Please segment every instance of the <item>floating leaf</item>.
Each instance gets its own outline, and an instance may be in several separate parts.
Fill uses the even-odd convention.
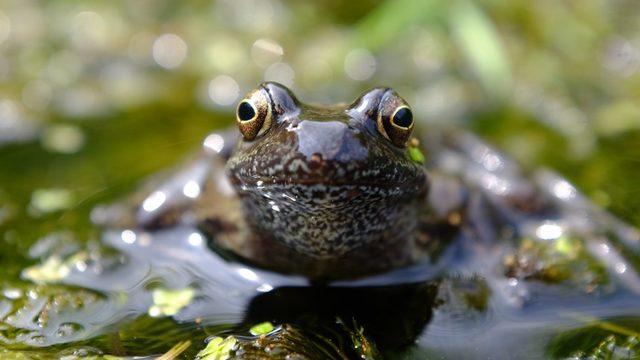
[[[197,359],[202,360],[224,360],[229,358],[231,351],[235,350],[237,342],[236,337],[231,336],[224,338],[218,337],[214,337],[210,339],[206,347],[197,354]]]
[[[22,273],[22,277],[36,283],[52,283],[57,282],[65,278],[70,273],[70,267],[57,256],[52,256],[47,258],[44,263],[26,268]]]
[[[71,256],[64,260],[58,255],[50,255],[43,263],[29,267],[23,270],[22,275],[24,278],[39,284],[46,283],[55,283],[67,277],[74,266],[79,263],[87,261],[88,255],[86,252],[82,251]]]
[[[153,305],[148,309],[148,314],[153,317],[166,316],[173,316],[190,303],[193,298],[195,291],[191,288],[186,288],[177,290],[173,290],[162,288],[157,288],[152,291]]]
[[[256,336],[270,333],[274,330],[274,326],[269,322],[264,322],[258,324],[251,327],[249,331],[252,335]]]

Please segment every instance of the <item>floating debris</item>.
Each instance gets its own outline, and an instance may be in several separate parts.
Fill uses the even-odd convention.
[[[574,237],[562,236],[556,239],[544,241],[535,241],[526,238],[522,240],[518,249],[514,252],[505,256],[503,260],[505,275],[514,280],[536,280],[551,284],[562,284],[578,288],[588,293],[593,292],[597,289],[603,290],[604,286],[608,284],[610,280],[605,268],[587,252],[581,239]]]
[[[275,329],[273,325],[269,322],[264,322],[255,325],[249,329],[249,331],[252,335],[257,336],[267,334],[271,332]]]
[[[157,360],[171,360],[175,359],[187,349],[191,346],[191,342],[189,341],[182,341],[173,346],[168,352],[157,358]]]
[[[22,272],[22,277],[33,282],[41,284],[58,282],[68,276],[70,272],[70,267],[57,256],[51,256],[44,263],[26,268]]]
[[[162,288],[157,288],[152,291],[153,305],[148,309],[148,314],[153,317],[168,316],[172,316],[178,313],[183,308],[189,304],[193,298],[195,293],[194,289],[190,288],[186,288],[177,290],[173,290]]]
[[[237,341],[235,337],[229,336],[225,338],[219,337],[214,337],[210,339],[206,347],[198,353],[196,359],[201,360],[222,360],[229,359],[231,355],[231,352],[235,350],[237,345]]]

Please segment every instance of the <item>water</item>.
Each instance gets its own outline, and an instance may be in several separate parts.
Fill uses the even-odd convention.
[[[526,170],[546,165],[566,177],[593,202],[636,227],[640,226],[640,135],[638,99],[640,59],[637,3],[586,1],[579,7],[570,2],[438,2],[417,0],[329,2],[261,1],[230,1],[170,2],[40,1],[7,0],[0,8],[1,82],[0,117],[0,358],[48,358],[77,355],[151,356],[164,353],[177,344],[190,341],[182,357],[194,357],[209,336],[234,334],[255,352],[285,340],[300,353],[324,358],[376,354],[414,358],[523,358],[585,356],[631,358],[638,357],[638,291],[639,247],[626,227],[602,212],[584,222],[584,215],[565,218],[571,226],[583,229],[607,223],[618,231],[558,241],[555,251],[579,253],[578,259],[524,281],[511,281],[498,271],[473,271],[499,266],[505,251],[515,251],[518,239],[509,239],[474,262],[464,258],[453,268],[450,261],[465,250],[452,245],[437,265],[419,266],[352,283],[338,283],[339,289],[309,289],[304,281],[230,263],[212,250],[197,229],[181,228],[157,234],[102,232],[89,223],[91,209],[129,194],[144,177],[174,165],[201,144],[204,135],[231,122],[235,100],[264,77],[292,83],[303,100],[345,101],[368,86],[391,85],[408,99],[420,120],[464,123],[526,164]],[[250,326],[264,320],[289,323],[259,345],[249,334]],[[481,151],[477,177],[499,192],[505,183],[482,172],[499,164]],[[560,198],[573,195],[574,189],[539,171],[537,181]],[[511,263],[526,265],[541,250],[538,243],[531,243]],[[526,230],[550,239],[562,224],[552,222]],[[575,199],[564,203],[569,214],[593,212]],[[180,311],[161,302],[168,297],[171,303],[187,303]],[[527,272],[511,268],[512,273],[526,276]],[[491,225],[479,229],[491,236]]]
[[[89,346],[112,354],[118,350],[127,355],[161,353],[182,339],[189,339],[202,348],[207,335],[229,332],[243,335],[242,330],[264,321],[293,325],[311,334],[326,333],[348,344],[350,334],[335,322],[337,317],[350,326],[352,320],[382,352],[411,350],[416,358],[418,350],[448,358],[540,358],[547,355],[549,342],[562,333],[602,321],[617,323],[623,316],[630,325],[635,315],[640,313],[640,296],[617,285],[596,296],[585,295],[581,290],[540,283],[527,282],[528,296],[524,303],[513,303],[513,294],[501,292],[501,277],[459,276],[438,276],[424,264],[357,282],[342,282],[333,287],[310,287],[304,278],[277,274],[228,261],[194,238],[203,239],[205,235],[190,227],[178,227],[153,233],[106,232],[101,243],[88,246],[86,252],[73,252],[61,261],[70,267],[68,274],[56,285],[5,288],[1,310],[4,318],[1,341],[10,348],[35,347],[68,347]],[[194,289],[196,295],[169,320],[153,310],[154,294],[159,288],[179,290]],[[636,324],[620,327],[637,332]],[[350,350],[348,345],[343,345],[345,353]]]
[[[230,261],[225,254],[217,253],[199,229],[186,226],[150,233],[120,230],[100,231],[90,224],[89,213],[97,204],[113,201],[131,192],[142,177],[174,164],[195,149],[210,130],[210,118],[196,116],[178,137],[171,126],[150,129],[156,118],[144,112],[119,121],[86,125],[87,141],[85,152],[64,157],[45,151],[35,144],[7,147],[1,150],[2,203],[6,219],[1,223],[3,292],[0,308],[2,322],[0,333],[4,351],[44,358],[61,355],[102,353],[123,356],[146,356],[162,354],[182,341],[191,341],[182,356],[193,357],[211,336],[236,335],[251,352],[268,347],[264,342],[257,348],[247,329],[266,320],[278,327],[272,344],[283,344],[282,339],[299,353],[322,357],[357,356],[363,347],[354,348],[354,344],[368,344],[371,353],[404,358],[442,357],[449,358],[514,358],[566,357],[581,351],[588,352],[598,346],[622,349],[639,331],[640,298],[633,270],[625,276],[612,276],[623,253],[626,266],[637,266],[637,246],[625,232],[628,228],[600,211],[595,218],[617,230],[607,236],[611,252],[602,253],[603,245],[591,240],[580,250],[597,257],[597,262],[575,261],[566,266],[575,274],[599,274],[595,280],[575,275],[557,285],[534,280],[514,283],[494,270],[504,252],[516,246],[506,242],[474,259],[464,258],[465,244],[455,244],[439,255],[439,261],[353,282],[337,282],[333,287],[311,288],[305,279],[273,273]],[[68,208],[48,213],[34,212],[33,189],[68,189],[74,198]],[[540,172],[537,181],[558,196],[575,193],[549,173]],[[587,207],[574,199],[566,204],[568,214]],[[158,301],[164,293],[174,305],[183,297],[187,298],[178,309]],[[613,196],[614,209],[634,201]],[[616,151],[625,144],[604,145],[601,152]],[[492,156],[480,156],[481,163],[491,168]],[[598,169],[598,157],[584,168]],[[39,279],[27,268],[42,269]],[[554,228],[549,223],[542,229],[553,234]],[[585,293],[594,280],[599,285]]]

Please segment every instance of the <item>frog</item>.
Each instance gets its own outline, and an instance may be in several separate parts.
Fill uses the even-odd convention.
[[[236,121],[241,136],[226,136],[216,156],[199,162],[203,169],[201,180],[187,180],[192,188],[202,189],[195,200],[184,206],[188,196],[182,189],[152,191],[142,202],[130,206],[116,222],[130,227],[157,228],[174,225],[189,212],[195,214],[192,218],[204,231],[213,244],[252,264],[281,272],[300,274],[317,281],[364,276],[410,265],[426,255],[425,238],[436,236],[425,230],[434,219],[428,219],[430,181],[425,166],[411,157],[410,149],[417,149],[412,133],[414,124],[412,112],[407,102],[392,89],[382,87],[370,89],[349,105],[315,106],[301,103],[288,88],[276,83],[263,83],[237,104]],[[150,209],[144,207],[159,196],[178,200]],[[225,194],[220,191],[221,183],[232,192]]]
[[[380,346],[380,350],[417,349],[412,357],[478,358],[546,357],[543,340],[596,319],[612,319],[640,314],[640,277],[632,262],[640,257],[640,232],[596,205],[565,178],[548,169],[524,170],[518,163],[463,128],[430,126],[414,118],[410,104],[390,87],[378,87],[364,92],[351,103],[332,105],[305,105],[284,85],[266,81],[237,102],[234,128],[206,135],[200,153],[164,173],[154,175],[127,199],[93,209],[90,219],[103,230],[100,249],[72,254],[56,254],[56,264],[63,263],[66,276],[55,294],[83,290],[77,295],[85,305],[72,312],[59,311],[59,298],[41,299],[36,288],[30,295],[37,303],[24,302],[5,325],[32,334],[34,313],[42,314],[38,335],[20,340],[34,346],[70,343],[95,337],[135,316],[170,317],[178,323],[206,325],[235,324],[237,352],[262,357],[276,356],[268,349],[282,346],[278,356],[310,358],[304,348],[292,349],[293,344],[309,344],[319,337],[329,343],[326,354],[337,352],[336,358],[368,358],[354,350]],[[242,330],[266,321],[278,325],[273,333],[252,337]],[[175,291],[174,299],[190,299],[176,309],[155,301]],[[354,330],[346,337],[359,343],[353,344],[338,336],[348,328]],[[50,270],[53,263],[44,261],[43,268]],[[154,288],[159,283],[172,290]]]

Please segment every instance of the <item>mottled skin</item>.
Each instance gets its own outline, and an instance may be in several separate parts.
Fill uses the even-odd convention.
[[[376,88],[366,92],[351,104],[336,106],[311,106],[299,102],[289,90],[277,83],[265,83],[247,95],[238,108],[238,128],[243,136],[238,137],[237,130],[217,137],[222,145],[213,152],[205,141],[205,150],[200,158],[174,174],[163,183],[150,184],[142,197],[136,198],[118,211],[98,211],[94,219],[98,223],[138,228],[157,229],[180,223],[196,223],[209,237],[211,245],[253,264],[281,272],[301,274],[316,280],[358,277],[408,265],[425,255],[420,243],[433,236],[426,234],[425,229],[433,219],[427,205],[429,181],[425,167],[411,158],[409,152],[413,124],[411,116],[402,118],[404,127],[390,124],[399,109],[406,115],[409,107],[396,92],[388,88]],[[193,198],[185,197],[182,185],[189,181],[197,183],[201,191]],[[162,193],[162,204],[149,206],[157,193]],[[239,119],[243,115],[255,115],[249,122]]]
[[[243,211],[256,239],[266,250],[265,261],[274,257],[293,260],[293,264],[280,264],[277,268],[290,269],[314,276],[347,276],[379,271],[410,263],[415,253],[414,245],[418,236],[420,216],[424,211],[428,182],[424,167],[410,159],[405,145],[396,146],[378,131],[376,122],[379,112],[391,112],[402,101],[392,89],[379,88],[369,91],[349,106],[317,107],[301,104],[285,87],[268,82],[248,96],[256,101],[265,98],[272,104],[272,122],[269,129],[254,139],[240,141],[235,152],[227,164],[227,170],[242,202]]]

